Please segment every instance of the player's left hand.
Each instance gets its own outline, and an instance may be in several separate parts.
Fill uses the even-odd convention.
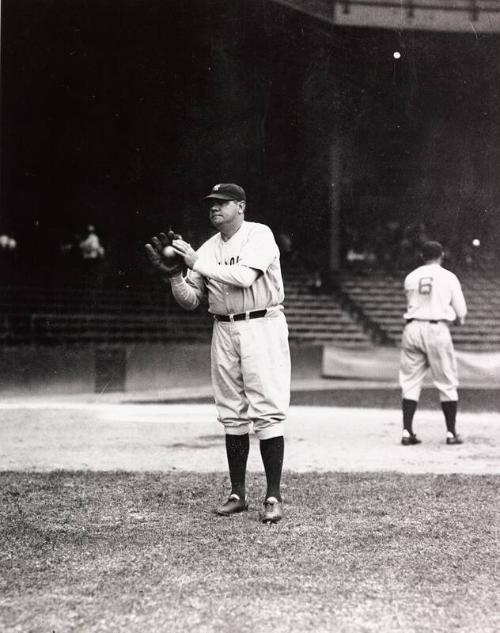
[[[153,236],[150,243],[145,244],[146,252],[150,262],[153,266],[160,274],[165,275],[170,278],[180,275],[183,269],[183,263],[181,257],[176,255],[175,258],[169,258],[164,255],[164,251],[165,247],[170,246],[171,242],[170,238],[164,233],[161,233],[157,236]]]
[[[183,258],[185,263],[188,268],[192,269],[194,265],[198,258],[197,254],[191,246],[190,244],[181,239],[175,239],[172,241],[172,245],[176,252]]]

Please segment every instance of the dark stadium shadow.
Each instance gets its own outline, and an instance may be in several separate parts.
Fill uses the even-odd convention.
[[[308,391],[297,391],[292,393],[291,405],[300,406],[319,406],[394,409],[400,409],[401,397],[399,389],[395,388],[388,388],[384,389],[376,388],[371,389],[347,389]],[[484,389],[464,388],[459,390],[460,406],[460,411],[477,412],[489,412],[500,411],[500,389]],[[419,403],[419,409],[439,409],[440,405],[437,391],[433,387],[423,388]]]

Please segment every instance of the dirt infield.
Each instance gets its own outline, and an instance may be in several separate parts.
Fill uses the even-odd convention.
[[[173,471],[178,470],[205,472],[226,471],[223,431],[216,419],[214,406],[209,404],[150,404],[70,401],[58,400],[0,403],[0,461],[2,470],[22,470],[47,471],[60,469],[79,470]],[[445,473],[498,474],[500,449],[497,412],[465,412],[460,413],[459,428],[466,442],[461,446],[449,447],[444,444],[444,424],[440,410],[422,409],[417,412],[415,427],[424,444],[413,447],[400,446],[400,411],[395,409],[339,407],[292,406],[287,426],[285,469],[298,472],[317,471],[395,471],[413,473]],[[254,445],[249,458],[249,470],[261,470],[260,454]]]

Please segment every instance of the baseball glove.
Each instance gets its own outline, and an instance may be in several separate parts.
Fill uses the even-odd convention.
[[[175,239],[182,239],[182,237],[171,230],[166,234],[162,232],[157,236],[152,237],[151,242],[145,245],[146,252],[149,259],[154,268],[163,275],[170,277],[176,276],[182,273],[184,264],[183,259],[172,247],[172,241]]]

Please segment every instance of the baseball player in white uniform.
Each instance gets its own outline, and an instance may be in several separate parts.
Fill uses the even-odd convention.
[[[447,432],[446,443],[450,445],[462,444],[462,440],[456,432],[456,418],[458,402],[458,386],[457,363],[449,327],[450,322],[464,323],[467,307],[460,283],[456,275],[442,267],[443,249],[439,242],[429,241],[422,246],[422,256],[424,264],[407,275],[404,284],[407,301],[407,309],[404,315],[406,323],[403,333],[399,377],[402,394],[403,429],[402,442],[404,446],[415,445],[421,442],[413,432],[413,419],[418,403],[425,374],[429,366],[434,384],[439,391],[441,404],[446,423]]]
[[[280,265],[280,253],[271,230],[265,224],[245,221],[246,194],[237,184],[223,183],[214,186],[207,199],[211,223],[218,231],[196,251],[183,239],[173,239],[172,245],[189,270],[184,277],[178,264],[171,267],[162,256],[162,250],[167,242],[163,233],[145,246],[152,264],[169,279],[174,297],[182,308],[193,311],[207,295],[209,311],[214,318],[211,352],[211,376],[218,418],[225,428],[226,450],[232,489],[228,499],[217,508],[217,514],[227,516],[249,509],[245,488],[246,467],[249,450],[249,433],[251,425],[258,438],[267,481],[267,488],[261,520],[266,523],[278,522],[283,515],[280,487],[284,450],[284,425],[290,401],[290,357],[287,325],[283,310],[284,289]]]

